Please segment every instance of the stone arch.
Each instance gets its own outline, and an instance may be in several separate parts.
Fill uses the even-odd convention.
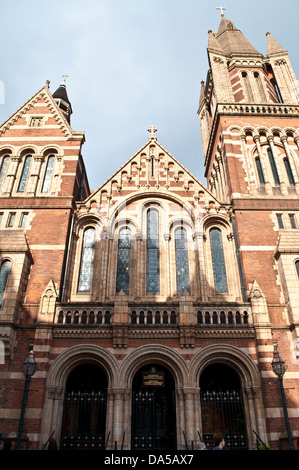
[[[190,363],[189,375],[192,386],[199,388],[200,378],[203,370],[211,364],[220,363],[230,366],[236,372],[239,377],[243,394],[246,422],[248,439],[250,448],[254,446],[253,430],[257,432],[262,439],[266,442],[267,438],[261,391],[261,383],[258,368],[249,355],[236,346],[221,343],[208,346],[202,349],[195,354]]]
[[[85,363],[92,363],[101,367],[104,371],[107,377],[108,389],[118,384],[119,380],[119,370],[117,361],[110,352],[100,346],[93,344],[79,344],[64,350],[54,361],[51,366],[47,375],[45,404],[43,413],[41,443],[46,442],[52,431],[55,431],[55,436],[58,443],[60,440],[60,436],[62,423],[64,395],[67,379],[72,371],[78,366]]]
[[[252,386],[260,386],[260,379],[258,369],[248,354],[242,351],[241,349],[231,345],[223,344],[218,344],[205,347],[196,354],[193,357],[190,364],[190,380],[194,380],[194,385],[199,382],[200,375],[204,368],[210,364],[216,362],[222,362],[233,367],[239,374],[241,381],[245,387]]]
[[[188,381],[188,368],[181,355],[171,348],[167,346],[153,343],[154,344],[140,346],[129,353],[122,363],[119,371],[120,381],[119,387],[130,392],[130,397],[128,396],[126,403],[126,416],[132,416],[133,379],[141,368],[147,365],[154,364],[160,365],[167,369],[173,377],[176,403],[176,428],[178,447],[182,437],[182,432],[187,426],[185,419],[185,391]],[[129,443],[131,440],[131,434],[132,430],[130,421],[123,427]]]
[[[122,362],[120,370],[120,374],[121,386],[131,388],[132,381],[136,373],[142,366],[153,362],[158,363],[169,369],[173,376],[177,388],[180,388],[186,385],[188,381],[188,370],[185,362],[177,352],[166,346],[158,344],[153,344],[149,345],[143,345],[133,350]]]

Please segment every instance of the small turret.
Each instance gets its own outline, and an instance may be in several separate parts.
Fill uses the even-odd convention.
[[[68,97],[65,81],[66,81],[67,75],[63,75],[63,81],[58,88],[52,95],[56,102],[66,118],[69,124],[70,124],[70,117],[73,111],[72,112],[72,107]]]

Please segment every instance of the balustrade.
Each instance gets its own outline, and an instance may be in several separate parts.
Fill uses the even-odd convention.
[[[95,324],[102,325],[107,324],[111,324],[113,316],[112,308],[108,308],[96,309],[86,308],[82,309],[74,308],[58,308],[55,319],[55,323],[60,324],[88,324],[90,325]]]
[[[215,309],[199,309],[196,311],[197,319],[197,324],[204,325],[246,325],[250,323],[250,309],[222,309],[219,308]]]
[[[133,309],[130,316],[131,320],[131,324],[144,324],[151,325],[166,324],[168,325],[173,324],[177,324],[177,317],[178,317],[176,309],[154,308],[147,308],[143,309]]]

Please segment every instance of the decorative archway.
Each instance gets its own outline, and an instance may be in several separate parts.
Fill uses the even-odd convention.
[[[245,423],[243,396],[239,377],[232,367],[222,363],[213,363],[205,368],[202,373],[200,379],[200,397],[202,420],[202,437],[208,449],[213,447],[213,438],[214,434],[223,434],[225,441],[225,446],[231,450],[248,450],[248,442]]]
[[[41,445],[45,443],[54,430],[57,443],[60,442],[63,421],[64,403],[65,393],[67,389],[67,382],[72,373],[77,368],[88,364],[101,368],[106,377],[108,390],[118,385],[118,363],[113,355],[104,348],[91,344],[80,344],[64,350],[53,362],[48,373],[46,387],[46,393],[43,416],[41,440]],[[108,394],[107,399],[107,409],[106,432],[112,428],[112,411],[113,407]]]
[[[63,416],[60,448],[63,450],[97,450],[105,448],[106,413],[107,401],[107,378],[105,372],[99,365],[88,362],[78,366],[70,373],[66,383],[66,387],[64,397]]]
[[[154,363],[142,367],[135,375],[132,385],[132,419],[131,450],[151,450],[155,451],[164,450],[176,450],[176,418],[175,395],[175,389],[173,376],[167,368]]]
[[[196,382],[196,386],[201,385],[201,377],[204,372],[209,366],[217,364],[228,366],[233,371],[232,375],[236,381],[236,374],[240,384],[240,391],[244,405],[244,414],[245,428],[248,441],[247,445],[250,450],[255,446],[254,430],[259,435],[264,442],[267,442],[267,437],[263,403],[261,390],[260,375],[257,367],[249,355],[241,349],[235,346],[220,343],[208,346],[199,351],[193,358],[190,364],[190,377],[194,378]],[[203,420],[202,413],[202,407],[200,402],[200,417],[199,421],[201,424]],[[202,433],[202,426],[200,430]]]

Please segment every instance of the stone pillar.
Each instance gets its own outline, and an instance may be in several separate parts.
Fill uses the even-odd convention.
[[[206,275],[207,277],[205,262],[203,244],[204,235],[203,232],[197,232],[193,235],[196,241],[198,255],[199,271],[200,294],[200,295],[202,303],[203,302],[207,302],[208,298],[207,279]]]
[[[265,190],[268,195],[272,195],[272,187],[269,181],[269,178],[267,170],[264,164],[264,160],[263,155],[261,150],[260,139],[257,135],[253,137],[253,138],[257,148],[258,154],[262,168],[265,180]]]
[[[196,440],[195,435],[195,424],[194,405],[194,401],[195,389],[193,388],[185,388],[183,392],[184,394],[185,416],[185,434],[187,441],[189,449],[191,449],[191,442],[195,443]]]
[[[242,152],[244,156],[246,164],[246,170],[249,183],[250,192],[254,195],[258,194],[257,193],[257,189],[256,184],[253,177],[252,178],[251,165],[250,158],[249,160],[248,155],[246,145],[246,137],[243,133],[240,137],[241,140]]]
[[[112,390],[113,398],[113,426],[112,439],[111,448],[117,448],[117,450],[120,450],[122,443],[123,434],[124,428],[124,398],[126,390],[122,388],[115,388]]]
[[[27,194],[30,195],[35,196],[39,179],[41,166],[44,159],[43,157],[39,156],[34,156],[33,161],[33,165],[31,170],[29,179],[28,183]]]
[[[281,143],[282,141],[285,151],[286,155],[289,161],[294,179],[295,183],[295,189],[297,194],[299,194],[299,184],[297,168],[295,164],[290,151],[289,148],[287,140],[287,136],[282,136],[281,139]]]
[[[20,157],[15,156],[11,156],[10,159],[8,168],[4,184],[2,196],[10,196],[12,193],[13,188],[16,177],[18,166],[20,161]]]
[[[277,171],[279,177],[280,183],[280,189],[283,195],[288,195],[287,186],[286,182],[282,180],[280,169],[278,165],[276,165]],[[268,136],[268,141],[273,155],[274,161],[275,159],[275,151],[274,140],[273,136]]]

